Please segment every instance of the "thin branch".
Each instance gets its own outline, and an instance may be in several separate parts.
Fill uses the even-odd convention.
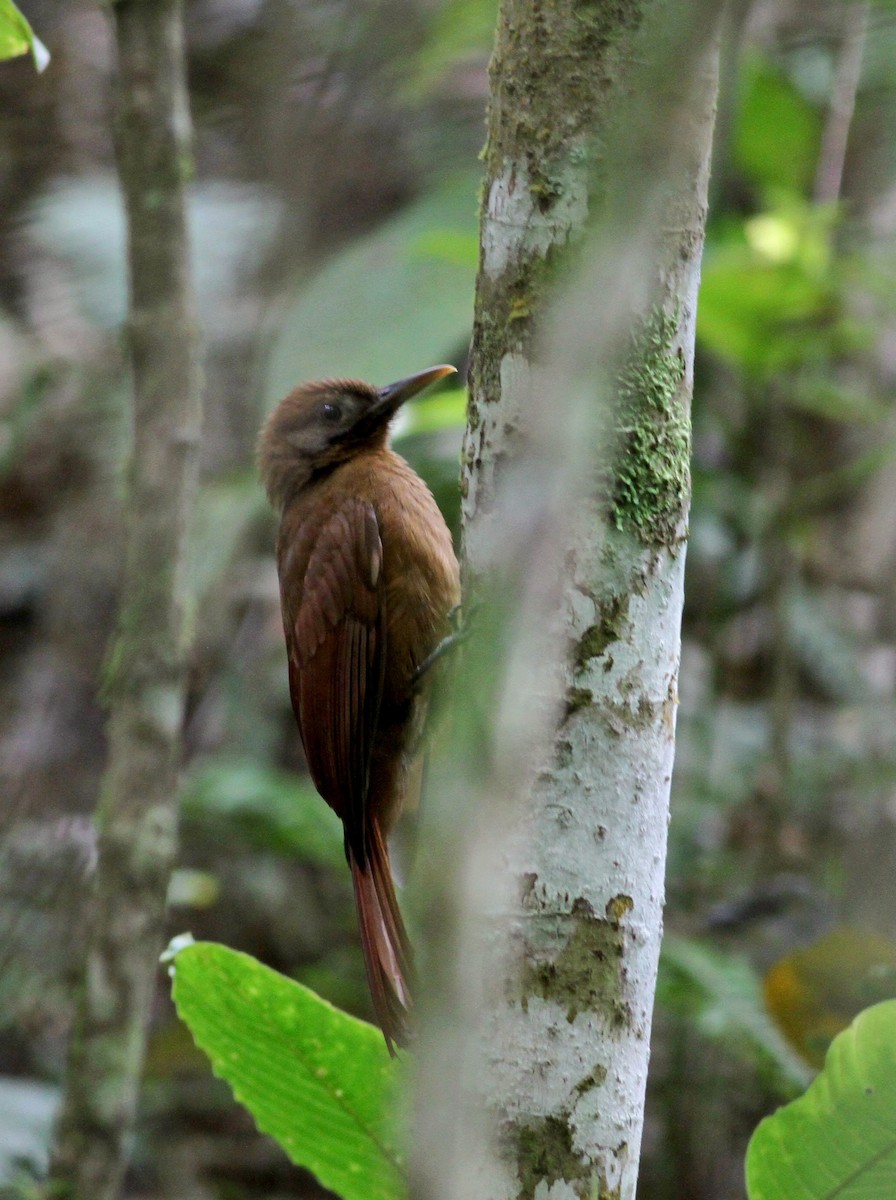
[[[826,124],[824,128],[814,188],[814,198],[817,203],[834,203],[840,196],[849,136],[861,74],[869,20],[870,0],[854,0],[844,6],[844,33],[833,85]]]

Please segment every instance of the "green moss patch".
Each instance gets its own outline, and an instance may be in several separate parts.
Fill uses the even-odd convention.
[[[690,418],[684,394],[685,367],[682,352],[676,344],[678,319],[656,308],[636,332],[626,364],[619,378],[617,427],[618,443],[612,498],[612,514],[617,528],[634,534],[642,543],[651,546],[673,546],[682,539],[690,497]]]

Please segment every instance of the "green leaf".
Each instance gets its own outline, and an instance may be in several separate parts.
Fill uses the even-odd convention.
[[[331,376],[358,377],[381,385],[446,359],[471,336],[475,264],[457,251],[477,229],[477,181],[469,174],[449,180],[392,219],[330,260],[301,290],[287,313],[270,357],[266,394],[269,408],[303,380]]]
[[[37,72],[43,72],[50,60],[50,55],[43,43],[37,38],[25,17],[11,0],[0,0],[0,60],[12,58],[31,53]]]
[[[215,1073],[229,1084],[236,1098],[250,1111],[261,1131],[275,1138],[294,1163],[312,1171],[323,1185],[348,1200],[400,1200],[406,1193],[403,1158],[397,1145],[394,1112],[397,1070],[377,1029],[332,1007],[310,991],[247,956],[212,943],[197,943],[171,949],[174,1003],[198,1045],[210,1058]]]
[[[896,1001],[887,1001],[865,1010],[834,1040],[828,1052],[824,1068],[805,1094],[760,1123],[750,1142],[745,1165],[749,1200],[888,1200],[896,1194]]]

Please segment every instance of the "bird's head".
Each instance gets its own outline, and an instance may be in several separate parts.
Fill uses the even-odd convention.
[[[281,509],[313,479],[364,449],[373,449],[385,443],[391,419],[403,403],[431,384],[455,372],[453,366],[439,365],[381,388],[357,380],[329,379],[302,384],[291,392],[274,410],[261,429],[258,445],[258,461],[263,483],[273,506]]]

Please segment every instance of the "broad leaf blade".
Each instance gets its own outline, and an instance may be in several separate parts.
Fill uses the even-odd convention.
[[[886,1001],[864,1011],[831,1045],[823,1071],[802,1096],[760,1123],[751,1140],[745,1165],[749,1200],[887,1200],[896,1195],[896,1001]]]
[[[315,277],[306,282],[287,312],[270,356],[266,390],[269,407],[303,380],[336,375],[362,378],[381,385],[428,364],[442,361],[468,339],[472,324],[475,262],[462,252],[463,245],[476,245],[477,180],[467,175],[448,180],[371,233],[354,242],[329,261]]]
[[[11,58],[30,53],[36,68],[39,72],[43,71],[50,61],[50,55],[43,43],[37,38],[28,22],[12,0],[0,0],[0,60]]]
[[[194,943],[175,953],[173,994],[179,1015],[188,1025],[198,1046],[210,1057],[214,1071],[230,1085],[237,1099],[250,1110],[260,1130],[274,1137],[294,1162],[311,1170],[323,1184],[348,1200],[400,1200],[406,1192],[401,1153],[397,1148],[393,1112],[396,1069],[376,1028],[339,1011],[310,991],[245,955],[211,943]]]

